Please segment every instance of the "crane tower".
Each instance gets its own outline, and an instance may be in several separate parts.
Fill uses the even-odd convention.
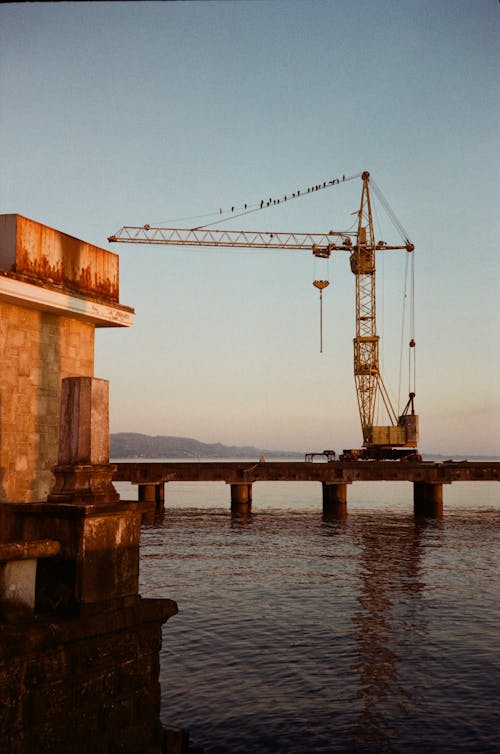
[[[404,245],[394,245],[375,240],[370,189],[370,173],[366,171],[361,174],[362,188],[356,232],[332,231],[326,234],[312,233],[224,230],[209,227],[191,228],[168,228],[145,226],[125,226],[108,238],[109,242],[211,247],[283,249],[299,249],[311,251],[316,257],[329,258],[333,252],[344,252],[349,255],[350,267],[355,279],[354,377],[363,437],[363,448],[344,450],[342,458],[346,460],[369,459],[418,459],[418,419],[414,407],[415,391],[410,389],[406,406],[400,414],[395,410],[380,373],[379,340],[376,324],[376,253],[380,251],[405,250],[409,253],[414,252],[414,246],[406,237]],[[385,409],[387,424],[375,425],[375,413],[380,401]],[[409,344],[410,354],[414,354],[415,342],[412,336]]]

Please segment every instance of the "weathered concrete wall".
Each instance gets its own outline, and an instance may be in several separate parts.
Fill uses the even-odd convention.
[[[62,378],[75,375],[92,376],[94,371],[94,325],[80,320],[25,308],[0,301],[0,501],[6,500],[27,502],[45,499],[53,483],[52,467],[57,463],[59,416]]]
[[[12,273],[32,279],[59,286],[65,289],[92,297],[97,297],[117,303],[119,299],[119,259],[117,255],[20,215],[0,215],[0,268]]]

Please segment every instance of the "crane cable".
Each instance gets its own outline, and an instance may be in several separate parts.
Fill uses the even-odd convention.
[[[320,353],[323,353],[323,290],[327,288],[330,284],[329,280],[330,276],[329,269],[329,264],[330,260],[328,256],[326,259],[321,261],[326,262],[326,277],[319,279],[316,274],[316,266],[318,259],[315,255],[314,259],[313,280],[313,286],[319,290],[320,316]]]
[[[406,319],[407,302],[408,294],[408,277],[409,279],[409,342],[408,365],[408,394],[416,393],[416,358],[415,325],[415,297],[414,274],[414,252],[411,252],[411,262],[409,266],[410,251],[405,258],[405,267],[403,291],[402,316],[402,320],[400,344],[400,358],[398,392],[398,411],[400,411],[401,401],[402,367]],[[408,269],[410,265],[410,274],[408,274]]]
[[[416,393],[416,352],[415,329],[415,295],[414,252],[411,252],[411,273],[410,296],[410,326],[409,359],[409,382],[411,379],[411,362],[413,358],[413,384],[409,383],[409,393]]]
[[[409,309],[409,326],[408,385],[408,395],[415,394],[416,379],[415,326],[414,266],[413,244],[410,242],[408,234],[392,209],[388,201],[375,181],[371,178],[371,185],[377,198],[405,244],[411,245],[411,251],[409,249],[405,259],[402,306],[400,349],[397,406],[399,416],[401,412],[401,395],[403,372],[403,356],[407,309]],[[373,210],[377,224],[379,224],[376,209],[376,204],[373,204]],[[411,253],[411,264],[410,271],[408,257]],[[384,325],[384,310],[382,316],[382,330]],[[408,304],[408,287],[409,289],[409,307]],[[383,304],[386,298],[382,295]]]
[[[395,214],[380,188],[371,177],[370,183],[373,190],[394,226],[400,234],[402,239],[406,242],[410,243],[409,235]]]
[[[401,401],[402,367],[404,344],[406,311],[408,270],[408,255],[405,256],[405,266],[403,287],[402,304],[401,330],[400,341],[400,358],[399,369],[398,392],[398,398],[397,403],[398,409],[398,413],[400,413]]]
[[[155,223],[152,225],[162,225],[166,223],[181,222],[198,219],[218,216],[219,219],[191,228],[191,230],[198,230],[215,225],[224,223],[232,219],[241,217],[250,214],[297,199],[302,198],[318,191],[356,179],[360,177],[361,173],[348,176],[344,175],[340,178],[331,179],[312,186],[282,195],[278,198],[270,197],[255,204],[244,203],[241,207],[233,206],[229,209],[224,210],[221,208],[217,211]],[[223,218],[222,215],[228,215]]]
[[[361,173],[350,176],[344,175],[340,178],[331,179],[315,185],[306,189],[299,189],[294,192],[282,195],[277,199],[270,198],[253,205],[244,204],[243,207],[238,208],[233,206],[230,211],[226,210],[228,217],[199,226],[193,230],[196,230],[226,222],[231,219],[239,217],[266,209],[271,206],[276,206],[282,203],[296,199],[303,198],[313,193],[360,177]],[[222,214],[222,209],[219,213]],[[235,210],[237,214],[234,214]]]

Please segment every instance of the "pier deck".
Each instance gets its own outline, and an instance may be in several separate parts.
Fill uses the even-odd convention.
[[[357,481],[404,481],[448,484],[457,481],[500,481],[500,461],[417,462],[411,463],[396,461],[356,461],[352,462],[334,461],[326,462],[282,461],[133,461],[115,463],[117,469],[113,476],[114,481],[129,481],[135,484],[153,484],[165,481],[189,482],[196,481],[221,481],[229,483],[268,481],[313,481],[329,483],[343,482],[348,484]]]
[[[321,482],[323,490],[323,509],[332,512],[345,512],[347,500],[347,485],[357,481],[405,481],[413,483],[415,511],[421,513],[438,514],[442,512],[442,485],[460,481],[500,481],[500,461],[404,462],[400,461],[340,461],[316,462],[294,461],[242,461],[141,461],[117,462],[113,477],[114,481],[128,481],[139,486],[139,499],[154,501],[158,510],[163,507],[164,495],[164,483],[169,482],[224,482],[231,486],[231,503],[233,507],[250,506],[252,498],[252,486],[254,482],[289,481]]]

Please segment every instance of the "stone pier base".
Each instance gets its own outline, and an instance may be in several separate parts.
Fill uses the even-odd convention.
[[[49,609],[76,609],[81,605],[103,602],[138,594],[140,532],[142,513],[141,504],[137,502],[122,502],[112,505],[29,503],[3,503],[4,517],[4,530],[1,534],[5,541],[31,542],[42,539],[52,539],[61,542],[58,556],[38,562],[37,579],[37,604],[42,611]],[[44,605],[47,599],[51,604]]]
[[[16,563],[24,558],[37,558],[35,575],[29,584],[31,594],[21,595],[26,604],[24,614],[3,609],[0,625],[0,739],[5,749],[13,754],[33,754],[39,752],[87,754],[91,751],[128,754],[161,754],[163,737],[160,715],[159,654],[163,623],[178,611],[173,600],[143,600],[138,593],[140,528],[143,504],[139,502],[104,503],[99,497],[95,504],[73,502],[3,503],[3,536],[7,543],[0,546],[0,557]],[[78,496],[70,474],[69,488]],[[9,582],[4,578],[4,591],[8,592]]]
[[[120,498],[112,483],[112,478],[116,467],[111,464],[103,464],[95,465],[87,464],[69,465],[59,465],[53,468],[55,483],[48,497],[48,502],[65,503],[90,503],[94,505],[101,503],[117,503]]]
[[[162,624],[177,612],[176,603],[169,600],[147,600],[134,596],[108,608],[103,602],[97,611],[77,618],[52,616],[23,624],[0,624],[0,697],[2,701],[2,721],[0,726],[2,751],[23,754],[38,752],[85,754],[89,752],[121,752],[129,754],[159,754],[162,750],[162,730],[160,719],[159,653],[162,640]]]

